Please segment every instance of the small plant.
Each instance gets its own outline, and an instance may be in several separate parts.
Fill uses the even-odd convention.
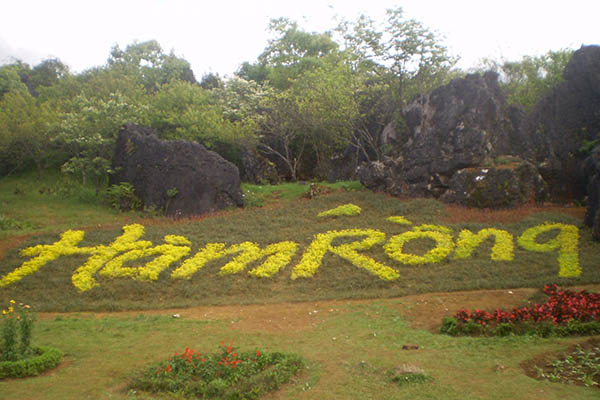
[[[2,310],[2,323],[1,330],[2,340],[0,350],[0,361],[14,361],[27,357],[32,353],[31,344],[31,337],[34,319],[30,312],[30,306],[22,303],[16,304],[15,300],[10,300],[9,305],[7,309]]]
[[[167,196],[171,199],[177,196],[179,192],[179,190],[175,187],[174,187],[167,190]]]
[[[353,204],[345,204],[329,210],[319,213],[317,217],[329,217],[348,216],[360,215],[362,209],[358,206]]]
[[[564,355],[564,357],[556,360],[542,368],[536,366],[537,373],[539,378],[555,382],[572,383],[582,385],[589,387],[600,387],[600,347],[595,346],[584,349],[580,345],[576,345],[574,350]]]
[[[504,336],[512,334],[536,334],[544,337],[554,335],[560,336],[577,335],[591,335],[600,333],[600,293],[589,293],[584,290],[577,293],[566,290],[562,290],[556,285],[546,285],[542,291],[548,298],[546,302],[528,307],[515,308],[510,311],[500,309],[490,312],[477,309],[471,311],[464,309],[460,310],[452,317],[446,317],[443,321],[440,331],[450,335],[472,335],[489,334],[497,336]]]
[[[429,382],[433,380],[433,378],[425,374],[425,371],[420,368],[413,365],[406,364],[401,366],[397,367],[390,373],[392,382],[393,382],[401,386],[408,384],[425,383]]]
[[[134,210],[141,209],[141,201],[135,193],[134,186],[127,182],[122,182],[117,185],[114,184],[105,190],[105,198],[112,208],[120,210]]]
[[[182,394],[189,397],[200,398],[216,398],[255,399],[278,388],[281,384],[286,382],[299,370],[303,367],[303,362],[298,356],[280,353],[264,353],[259,350],[241,353],[231,344],[227,345],[221,341],[220,351],[212,354],[203,354],[187,347],[182,354],[176,353],[169,359],[138,374],[130,385],[130,389],[154,392],[168,392]]]

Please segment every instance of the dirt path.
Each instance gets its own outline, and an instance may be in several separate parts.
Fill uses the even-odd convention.
[[[510,308],[520,306],[538,290],[523,287],[522,289],[510,289],[441,293],[430,293],[397,298],[370,300],[341,300],[270,304],[262,305],[201,306],[192,308],[98,313],[75,313],[81,317],[101,318],[107,316],[170,315],[177,315],[181,318],[209,320],[230,320],[233,326],[241,331],[278,333],[295,332],[313,328],[330,315],[351,310],[352,306],[376,301],[388,305],[404,317],[413,328],[433,331],[439,328],[442,318],[453,314],[461,308],[488,310],[498,308]],[[39,313],[39,319],[52,319],[61,314],[55,313]],[[590,285],[583,287],[572,288],[572,290],[600,290],[600,285]]]

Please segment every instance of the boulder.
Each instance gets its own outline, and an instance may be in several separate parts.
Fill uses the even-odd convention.
[[[194,142],[160,140],[153,129],[132,124],[128,124],[119,131],[113,162],[113,169],[115,173],[111,178],[111,183],[129,182],[133,185],[135,192],[144,206],[164,210],[167,215],[179,216],[204,214],[228,207],[243,205],[238,168],[217,154]]]
[[[504,161],[490,167],[475,167],[458,170],[449,181],[449,188],[444,194],[441,199],[446,202],[481,208],[508,208],[531,202],[538,202],[544,199],[547,189],[544,181],[532,163],[516,158],[505,157],[499,159]]]
[[[519,134],[520,112],[513,107],[507,105],[503,94],[498,84],[498,74],[487,71],[484,75],[472,74],[455,80],[425,95],[421,95],[408,105],[404,111],[407,128],[407,140],[402,149],[403,161],[402,176],[409,185],[409,191],[436,197],[440,197],[447,189],[450,178],[459,170],[489,164],[500,155],[520,155],[522,151],[523,141]]]
[[[589,156],[583,161],[581,168],[581,173],[584,178],[588,195],[587,208],[584,220],[584,224],[592,228],[592,236],[593,240],[600,241],[600,145],[597,145],[591,152]]]
[[[361,166],[358,174],[363,186],[401,196],[417,196],[434,197],[467,205],[477,203],[485,207],[494,207],[529,201],[531,182],[520,182],[500,199],[483,202],[474,200],[482,190],[483,183],[477,180],[484,169],[488,171],[484,176],[494,179],[503,179],[511,174],[510,168],[494,169],[489,173],[491,167],[499,157],[519,156],[523,153],[525,139],[520,135],[519,128],[523,115],[519,109],[508,105],[498,83],[498,74],[487,71],[484,75],[472,74],[455,80],[427,94],[418,96],[404,110],[406,140],[394,149],[386,160]],[[537,178],[536,168],[529,164],[525,169]],[[522,175],[520,168],[513,176]]]
[[[563,74],[564,81],[556,87],[535,106],[532,112],[523,123],[522,130],[529,139],[529,155],[548,184],[551,196],[555,200],[570,201],[583,197],[586,191],[585,182],[578,173],[581,163],[588,155],[593,143],[600,140],[600,46],[585,46],[576,51],[567,65]]]
[[[241,164],[243,171],[243,177],[245,182],[262,185],[265,184],[277,184],[279,179],[278,178],[277,170],[275,164],[270,161],[254,149],[244,147],[241,156]]]

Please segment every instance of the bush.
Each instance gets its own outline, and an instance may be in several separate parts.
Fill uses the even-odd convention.
[[[557,285],[546,285],[543,290],[548,299],[544,304],[535,304],[531,307],[514,308],[510,311],[499,309],[489,312],[476,309],[471,311],[464,309],[460,310],[452,317],[445,317],[439,332],[451,335],[483,335],[506,336],[511,334],[524,335],[530,334],[544,337],[553,336],[586,335],[594,335],[600,333],[600,294],[583,291],[576,293],[566,290],[561,290]]]
[[[33,376],[50,369],[54,368],[59,365],[62,360],[63,354],[60,350],[52,347],[41,346],[33,349],[35,356],[15,361],[0,361],[0,379],[11,377],[20,377]]]
[[[105,190],[104,195],[106,202],[113,208],[120,210],[136,210],[141,209],[141,201],[135,193],[134,187],[129,182],[122,182],[117,185],[114,184]]]
[[[296,355],[275,352],[266,354],[259,351],[239,353],[232,345],[228,346],[222,343],[220,352],[212,354],[204,355],[188,348],[181,355],[177,353],[166,361],[138,373],[129,386],[132,389],[154,392],[169,392],[197,398],[255,399],[278,388],[282,384],[288,381],[305,363]]]

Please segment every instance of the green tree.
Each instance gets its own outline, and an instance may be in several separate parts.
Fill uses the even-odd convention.
[[[355,96],[356,84],[348,67],[344,64],[330,65],[307,71],[297,78],[290,81],[289,89],[271,94],[264,105],[265,117],[262,122],[263,134],[259,147],[264,153],[277,157],[286,165],[291,179],[296,181],[301,163],[308,164],[307,159],[315,160],[311,173],[321,177],[326,175],[329,165],[329,159],[337,152],[348,146],[352,137],[359,112]]]
[[[135,42],[129,45],[122,51],[117,44],[112,48],[108,61],[108,68],[136,78],[137,82],[141,84],[149,90],[155,90],[163,84],[178,80],[194,83],[196,82],[194,75],[189,63],[185,60],[176,56],[173,51],[169,54],[165,54],[158,42],[153,40],[139,43]]]
[[[0,155],[1,163],[0,174],[4,175],[24,169],[32,165],[37,166],[38,176],[51,158],[52,147],[50,143],[51,136],[50,127],[57,122],[57,115],[48,105],[37,100],[26,90],[6,92],[0,101]]]
[[[0,100],[5,93],[13,92],[24,93],[28,91],[27,87],[21,80],[19,73],[22,69],[21,65],[15,64],[8,65],[0,66]]]
[[[147,123],[147,106],[129,103],[125,97],[119,92],[114,92],[106,99],[88,97],[84,94],[80,94],[72,100],[68,111],[62,114],[58,134],[54,140],[59,145],[70,155],[70,159],[62,165],[62,172],[80,177],[83,184],[91,182],[99,188],[106,184],[114,151],[114,146],[119,129],[126,123]]]
[[[500,81],[507,94],[508,103],[521,105],[527,111],[531,111],[537,102],[544,96],[549,93],[551,89],[563,81],[563,72],[565,68],[572,56],[574,50],[566,49],[555,51],[550,51],[540,56],[525,56],[519,61],[510,61],[504,60],[498,61],[487,59],[483,60],[481,68],[494,70],[500,74]]]
[[[153,95],[150,101],[150,124],[158,131],[160,136],[165,139],[181,139],[191,141],[196,141],[217,152],[230,161],[238,164],[240,147],[252,137],[252,122],[247,119],[230,121],[224,114],[218,102],[210,92],[203,89],[198,85],[182,81],[177,81],[162,86],[158,92]]]
[[[260,83],[267,81],[274,87],[282,90],[290,87],[290,80],[296,78],[306,71],[313,70],[329,62],[338,55],[338,45],[331,37],[330,33],[321,33],[307,32],[299,28],[296,22],[285,18],[271,19],[269,31],[276,36],[269,41],[268,45],[258,58],[258,62],[254,64],[244,63],[238,72],[238,76],[250,80],[254,80]]]

